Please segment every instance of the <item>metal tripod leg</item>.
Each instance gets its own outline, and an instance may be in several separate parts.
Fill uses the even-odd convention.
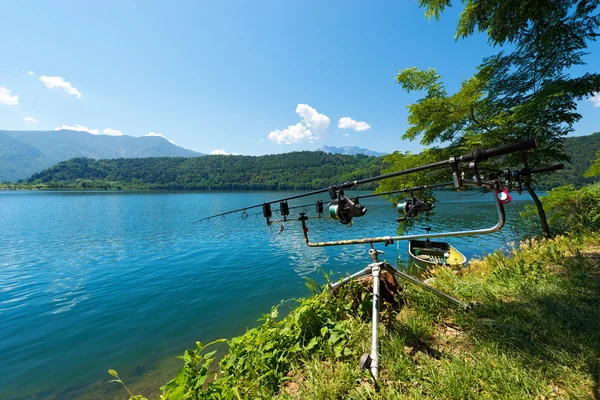
[[[372,265],[374,264],[370,264],[364,269],[356,273],[351,275],[344,278],[340,281],[332,283],[330,281],[329,286],[332,291],[333,290],[342,285],[350,281],[351,280],[364,276],[371,275],[372,271]]]
[[[369,253],[374,262],[370,264],[364,269],[337,282],[328,284],[331,290],[335,289],[348,282],[359,277],[371,275],[373,279],[372,329],[371,352],[363,355],[360,361],[360,366],[364,369],[368,369],[373,377],[376,389],[379,369],[379,340],[378,331],[379,315],[380,293],[380,275],[382,269],[394,275],[396,275],[441,297],[452,303],[466,309],[470,307],[457,299],[437,289],[432,287],[417,279],[405,273],[398,270],[385,262],[378,262],[378,254],[383,254],[383,252],[374,249],[372,243]]]
[[[389,264],[385,264],[384,269],[391,273],[396,275],[424,289],[425,289],[446,300],[465,309],[469,309],[469,305],[468,305],[453,297],[433,287],[428,285],[421,281],[403,272],[396,269]]]
[[[372,316],[372,329],[371,352],[362,356],[360,363],[361,367],[370,371],[376,386],[377,384],[379,366],[379,342],[378,331],[379,315],[380,293],[380,275],[382,268],[385,268],[385,263],[379,262],[375,262],[370,264],[364,269],[343,279],[341,281],[329,284],[330,289],[334,289],[354,279],[364,276],[372,275],[373,279],[373,293]]]
[[[372,332],[371,351],[370,358],[371,356],[370,371],[375,382],[377,382],[378,374],[378,364],[379,359],[378,350],[379,341],[378,332],[379,312],[380,292],[380,276],[381,266],[379,262],[372,265],[373,287],[372,317]]]

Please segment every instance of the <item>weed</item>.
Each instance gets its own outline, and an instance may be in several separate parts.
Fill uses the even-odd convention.
[[[282,319],[279,315],[280,304],[264,315],[261,325],[236,338],[226,341],[230,352],[221,360],[219,373],[211,381],[209,370],[215,354],[200,344],[183,354],[184,366],[178,375],[164,387],[163,399],[244,399],[249,398],[310,399],[420,399],[424,397],[456,399],[525,399],[600,398],[600,312],[599,233],[587,233],[526,242],[508,252],[496,251],[459,272],[444,268],[432,271],[433,285],[465,301],[482,301],[485,307],[466,311],[454,308],[432,294],[414,286],[406,286],[401,294],[404,306],[397,314],[392,313],[381,326],[380,392],[375,391],[366,373],[357,366],[358,357],[369,350],[370,330],[370,296],[360,294],[365,290],[355,283],[344,285],[335,296],[327,291],[320,292],[312,285],[315,295],[298,301],[298,306]]]

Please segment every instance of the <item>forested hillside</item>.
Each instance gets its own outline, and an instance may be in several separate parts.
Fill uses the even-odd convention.
[[[600,148],[600,131],[590,135],[566,138],[564,145],[565,152],[571,157],[571,163],[565,163],[565,169],[555,174],[544,174],[537,179],[537,187],[543,189],[549,189],[554,187],[572,184],[578,187],[598,181],[598,177],[584,178],[584,174],[590,167],[596,158],[596,153]]]
[[[360,155],[354,156],[305,151],[274,155],[258,156],[207,156],[190,158],[180,157],[126,158],[97,160],[85,158],[76,158],[63,162],[34,175],[25,182],[25,186],[36,186],[46,188],[85,189],[156,189],[179,190],[265,190],[318,189],[334,184],[379,175],[384,163],[383,158]],[[567,138],[563,146],[572,159],[572,164],[566,164],[566,169],[554,174],[546,174],[537,177],[536,188],[543,189],[570,184],[580,187],[587,183],[595,182],[598,178],[584,178],[583,174],[590,167],[600,146],[600,132],[593,135]]]
[[[99,160],[76,158],[58,164],[32,176],[26,183],[50,188],[99,189],[135,189],[198,190],[267,190],[312,189],[322,188],[334,184],[373,176],[379,173],[383,164],[383,159],[361,155],[352,156],[305,151],[255,157],[251,156],[208,156],[191,158],[175,157]]]

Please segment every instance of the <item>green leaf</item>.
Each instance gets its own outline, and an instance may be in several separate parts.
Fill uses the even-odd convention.
[[[114,369],[110,369],[109,368],[108,373],[111,375],[117,378],[118,378],[117,370],[116,372]]]
[[[201,389],[202,387],[202,386],[208,377],[207,375],[202,375],[197,381],[195,387],[197,389]]]
[[[185,370],[183,367],[178,373],[174,379],[175,380],[173,380],[176,384],[181,385],[185,383]]]
[[[342,345],[337,345],[339,346],[335,346],[334,351],[336,357],[340,357],[344,348]]]
[[[183,359],[186,364],[191,362],[192,360],[192,355],[190,351],[191,350],[186,350],[181,358]]]
[[[306,347],[306,350],[309,350],[313,348],[317,345],[318,342],[317,337],[313,337],[310,341]]]
[[[212,358],[216,353],[216,350],[210,352],[205,354],[204,357],[206,359]]]
[[[339,339],[338,332],[333,332],[328,340],[328,342],[332,344],[336,343]]]
[[[181,400],[185,394],[185,386],[178,386],[173,390],[166,394],[166,399],[171,400]]]

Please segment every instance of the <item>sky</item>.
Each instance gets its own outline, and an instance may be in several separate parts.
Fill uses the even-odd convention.
[[[1,2],[0,45],[0,130],[33,130],[78,129],[84,134],[132,135],[161,135],[177,145],[204,153],[257,155],[317,149],[323,146],[358,146],[381,152],[422,150],[418,141],[400,140],[408,126],[406,106],[420,98],[420,93],[407,94],[394,81],[399,69],[435,67],[451,92],[459,88],[461,82],[471,76],[482,59],[501,50],[490,46],[482,33],[456,42],[454,38],[460,3],[443,14],[440,21],[426,19],[416,0],[366,2],[362,1],[170,1],[6,1]],[[574,135],[586,135],[600,130],[600,95],[578,103],[583,119],[576,125]],[[585,65],[574,73],[585,71],[598,72],[600,49],[598,43],[591,44]]]

